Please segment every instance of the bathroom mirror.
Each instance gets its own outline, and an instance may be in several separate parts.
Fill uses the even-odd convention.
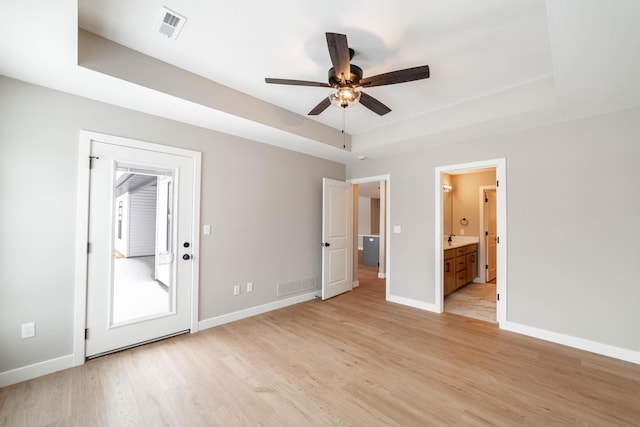
[[[453,199],[452,195],[453,189],[451,186],[451,176],[447,174],[443,174],[443,199],[442,203],[443,207],[443,232],[444,236],[448,236],[453,234],[453,211],[452,207]]]

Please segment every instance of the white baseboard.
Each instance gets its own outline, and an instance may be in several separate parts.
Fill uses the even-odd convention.
[[[575,348],[633,363],[640,364],[640,352],[626,349],[581,338],[533,327],[507,321],[500,323],[500,328],[513,332],[548,341]]]
[[[62,370],[73,367],[73,354],[57,358],[18,368],[0,373],[0,387],[4,387]]]
[[[357,281],[353,281],[352,284],[352,288],[360,287],[359,286],[359,280],[355,280]]]
[[[396,303],[416,308],[437,313],[441,312],[436,308],[435,304],[428,303],[421,301],[389,294],[387,297],[387,301]]]
[[[284,299],[238,311],[219,316],[199,321],[199,331],[228,323],[271,311],[314,299],[319,296],[318,290],[313,292],[307,293]]]
[[[378,273],[378,278],[381,279],[385,279],[385,273]]]

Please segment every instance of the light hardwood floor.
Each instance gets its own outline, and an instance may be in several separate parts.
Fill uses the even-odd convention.
[[[0,389],[0,426],[70,425],[75,426],[308,426],[352,425],[357,426],[439,426],[454,425],[553,426],[588,425],[607,426],[640,425],[640,366],[506,332],[489,323],[445,313],[439,315],[384,301],[384,280],[368,280],[353,291],[326,301],[311,301],[189,335],[185,335],[89,361],[85,365]]]

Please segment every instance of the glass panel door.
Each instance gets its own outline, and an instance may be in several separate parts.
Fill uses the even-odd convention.
[[[173,278],[172,224],[171,215],[173,207],[172,193],[173,173],[160,170],[146,170],[116,163],[116,172],[114,185],[115,227],[113,263],[113,280],[111,294],[111,326],[119,326],[173,313],[175,307],[174,276]]]

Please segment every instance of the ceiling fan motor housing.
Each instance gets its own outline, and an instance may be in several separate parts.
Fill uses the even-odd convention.
[[[361,68],[354,64],[350,64],[350,76],[345,76],[346,84],[343,84],[340,76],[336,76],[335,72],[333,67],[329,69],[328,74],[328,79],[329,83],[332,87],[336,89],[349,84],[353,87],[358,85],[363,76],[363,72]]]

